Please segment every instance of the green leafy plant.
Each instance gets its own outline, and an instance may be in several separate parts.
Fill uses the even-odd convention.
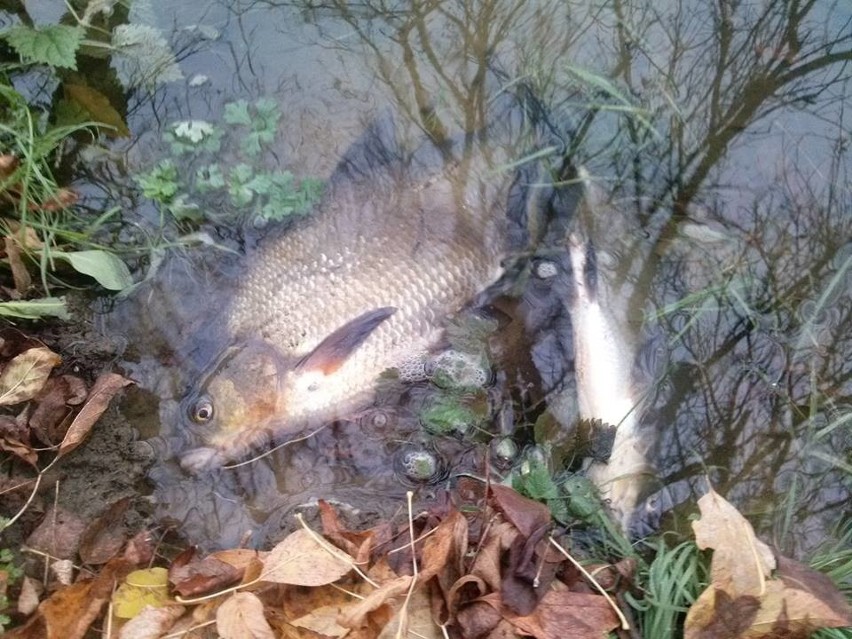
[[[22,573],[21,569],[14,564],[14,558],[11,550],[3,547],[0,551],[0,573],[4,576],[3,580],[4,584],[12,583],[21,577]],[[4,632],[12,621],[7,615],[0,613],[0,632]],[[4,610],[8,608],[9,602],[4,589],[0,594],[0,610]],[[6,520],[0,517],[0,528],[1,530]]]
[[[179,223],[196,223],[206,220],[217,222],[228,221],[235,216],[244,218],[259,226],[293,216],[306,214],[323,195],[324,181],[311,177],[298,179],[289,171],[262,169],[259,157],[274,141],[278,131],[279,108],[272,99],[262,98],[252,104],[242,100],[224,106],[223,125],[200,120],[189,120],[172,123],[163,135],[173,157],[162,160],[149,170],[138,175],[136,180],[144,195],[170,214]],[[203,199],[218,197],[226,200],[237,212],[231,215],[220,213],[218,207],[203,207]],[[228,164],[221,161],[222,147],[235,146],[235,162]],[[177,158],[184,164],[195,165],[194,171],[179,172]],[[188,177],[180,178],[184,172]]]

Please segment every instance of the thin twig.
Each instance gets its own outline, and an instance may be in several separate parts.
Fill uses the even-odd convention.
[[[415,539],[413,524],[413,511],[412,507],[413,491],[406,491],[409,525],[410,546],[412,555],[412,562],[413,574],[406,597],[401,607],[399,614],[400,621],[397,626],[396,635],[398,639],[407,633],[407,623],[403,623],[403,619],[408,613],[408,607],[416,585],[419,572],[416,556]]]
[[[253,463],[268,456],[285,447],[308,439],[326,428],[328,424],[324,424],[324,425],[305,435],[282,443],[259,455],[253,457],[242,462],[221,466],[225,469],[232,469]]]
[[[549,540],[553,546],[571,562],[604,597],[613,609],[621,622],[621,626],[623,630],[630,630],[631,627],[628,621],[617,605],[605,590],[583,566],[578,562],[550,535]]]

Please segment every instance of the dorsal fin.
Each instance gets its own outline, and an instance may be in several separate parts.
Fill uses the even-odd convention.
[[[397,311],[396,307],[383,307],[365,313],[343,325],[328,336],[308,354],[300,360],[295,369],[302,372],[309,371],[319,371],[325,374],[330,374],[337,370],[346,360],[367,338],[380,324]]]

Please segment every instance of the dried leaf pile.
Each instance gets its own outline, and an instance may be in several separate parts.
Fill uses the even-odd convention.
[[[78,447],[85,439],[93,426],[106,409],[113,396],[131,381],[115,373],[103,373],[89,389],[83,379],[71,374],[50,375],[62,361],[61,357],[39,342],[29,339],[8,339],[13,330],[0,334],[0,355],[5,362],[0,369],[0,442],[0,450],[10,453],[38,470],[38,452],[47,449],[56,453],[51,465]]]
[[[26,542],[46,568],[39,579],[27,575],[15,588],[18,627],[3,635],[11,639],[80,639],[91,637],[150,639],[165,637],[247,639],[348,637],[354,639],[399,637],[497,639],[522,636],[549,639],[641,636],[624,596],[642,597],[635,558],[614,564],[582,565],[573,557],[570,538],[555,531],[549,509],[505,486],[472,482],[428,512],[409,513],[407,521],[383,522],[367,530],[347,530],[330,505],[319,501],[321,530],[311,530],[300,517],[297,529],[267,553],[237,548],[200,557],[190,548],[169,561],[160,556],[147,530],[128,539],[123,523],[129,499],[118,500],[94,521],[87,522],[56,505]],[[699,501],[702,518],[693,525],[699,549],[713,548],[710,583],[688,612],[684,631],[687,639],[806,637],[816,628],[852,625],[850,606],[829,579],[803,565],[779,556],[757,538],[747,520],[712,490]],[[1,345],[6,364],[0,370],[0,406],[10,414],[0,416],[0,448],[30,467],[29,475],[5,480],[25,485],[32,498],[45,471],[81,444],[116,392],[129,382],[112,373],[99,376],[90,389],[80,377],[57,373],[61,357],[33,340],[5,340]],[[7,590],[7,579],[0,573],[0,596]],[[53,456],[45,468],[37,467],[46,456]]]

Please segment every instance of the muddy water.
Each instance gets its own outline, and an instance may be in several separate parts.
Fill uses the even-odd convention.
[[[760,16],[743,7],[720,10],[699,2],[667,3],[653,12],[617,5],[485,0],[478,2],[403,2],[386,11],[348,2],[311,3],[153,2],[144,16],[184,47],[180,65],[186,80],[168,84],[134,107],[129,124],[136,137],[126,152],[130,170],[145,170],[169,153],[160,136],[170,122],[198,119],[220,122],[226,102],[272,97],[283,111],[273,150],[254,162],[291,171],[298,177],[328,176],[343,153],[378,115],[391,111],[413,135],[470,129],[482,107],[477,79],[490,59],[534,88],[565,139],[572,163],[585,166],[604,195],[588,229],[598,249],[601,277],[623,311],[618,315],[634,337],[636,386],[658,476],[642,506],[643,524],[683,530],[695,499],[710,484],[737,504],[775,544],[799,554],[819,544],[849,512],[849,465],[852,227],[849,181],[849,74],[837,53],[849,50],[847,13],[822,7],[792,17],[780,2],[763,3]],[[453,472],[481,473],[488,438],[424,438],[417,416],[419,398],[391,396],[379,420],[363,414],[253,464],[199,478],[183,472],[174,459],[188,443],[179,428],[178,401],[192,380],[229,340],[209,318],[240,284],[241,253],[266,232],[223,200],[200,200],[217,223],[202,226],[209,243],[171,255],[141,289],[117,307],[105,325],[127,338],[126,366],[158,399],[159,434],[152,442],[161,460],[150,473],[161,516],[204,545],[264,543],[277,535],[294,509],[319,497],[335,499],[366,515],[395,513],[408,486],[400,482],[399,458],[412,448],[433,450]],[[516,289],[515,307],[526,320],[526,349],[501,376],[509,395],[518,399],[517,378],[560,392],[551,410],[570,423],[574,375],[571,327],[563,304],[568,267],[556,243],[532,262],[555,265],[556,277],[537,277],[534,265]],[[135,225],[156,230],[160,217],[154,207],[137,199]],[[536,173],[521,166],[519,176],[527,195],[541,188]],[[418,490],[428,500],[436,486],[425,481]],[[503,431],[530,417],[517,407],[516,416]],[[224,153],[222,164],[240,161]]]

